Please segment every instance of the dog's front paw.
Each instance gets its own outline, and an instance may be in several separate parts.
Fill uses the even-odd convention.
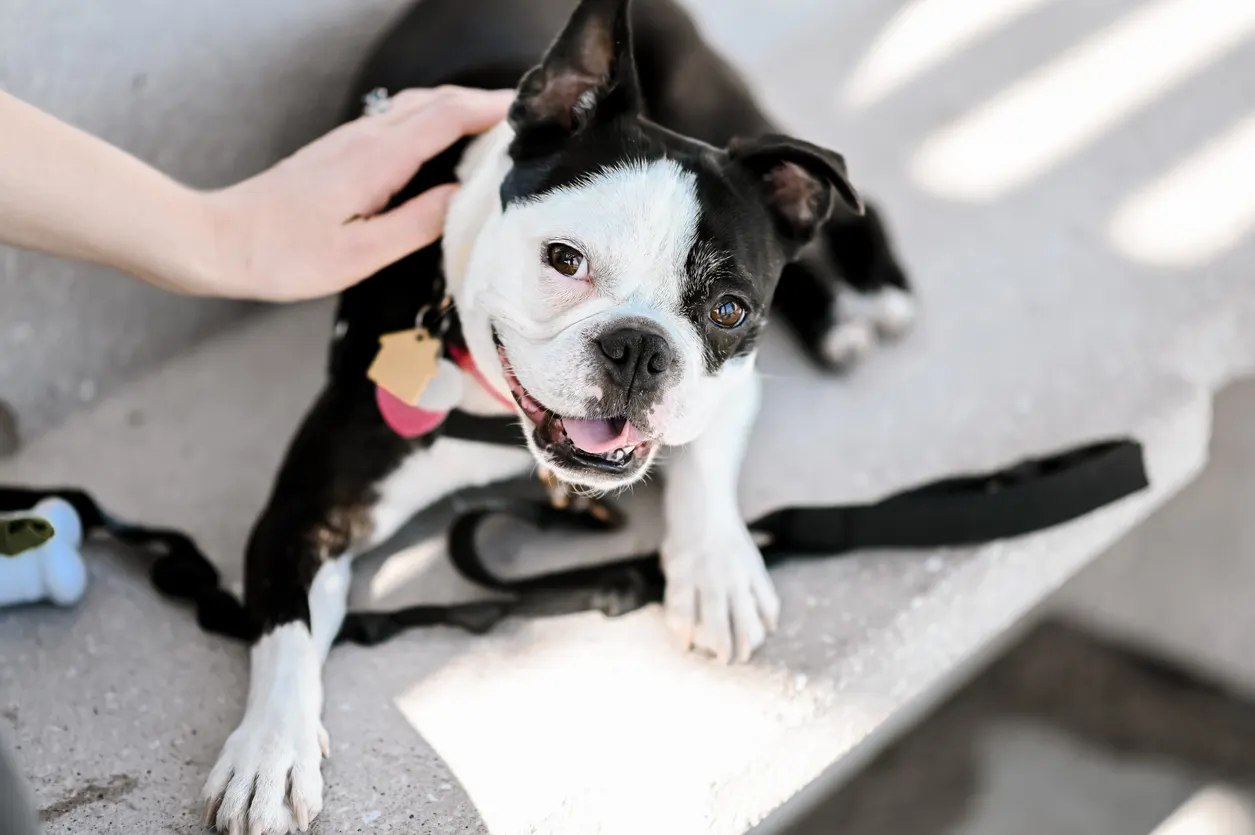
[[[317,717],[272,715],[248,716],[228,739],[204,789],[206,826],[229,835],[279,835],[308,829],[311,821],[321,811],[323,785],[320,759],[329,752],[328,735]]]
[[[666,587],[664,606],[668,625],[686,650],[693,647],[713,654],[718,661],[725,664],[733,658],[745,662],[776,627],[780,608],[779,600],[758,548],[743,525],[733,525],[705,541],[692,543],[669,541],[662,548]]]

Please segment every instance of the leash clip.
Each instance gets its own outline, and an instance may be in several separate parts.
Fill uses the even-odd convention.
[[[438,302],[430,302],[421,306],[415,314],[415,329],[424,330],[434,337],[442,341],[447,334],[450,326],[450,319],[447,315],[453,306],[453,298],[446,293]],[[432,313],[437,315],[432,319]]]

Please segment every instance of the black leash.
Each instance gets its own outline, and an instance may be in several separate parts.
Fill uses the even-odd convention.
[[[785,508],[769,513],[748,525],[765,542],[761,550],[768,566],[792,559],[833,556],[856,550],[884,548],[932,548],[978,544],[1027,534],[1070,521],[1148,487],[1142,446],[1131,439],[1095,443],[989,473],[942,480],[867,504]],[[657,552],[592,566],[515,580],[502,579],[486,568],[476,538],[485,520],[503,516],[542,530],[607,531],[621,527],[622,519],[603,505],[563,510],[539,500],[495,498],[458,516],[448,532],[448,551],[454,567],[466,579],[499,598],[459,605],[420,605],[387,612],[350,612],[336,640],[372,646],[414,627],[445,625],[481,635],[507,617],[546,617],[594,610],[614,618],[663,599],[664,581]],[[79,489],[0,488],[0,511],[25,511],[46,497],[59,496],[72,504],[82,520],[85,536],[99,532],[155,557],[149,576],[163,595],[193,603],[202,630],[250,641],[259,631],[239,600],[222,588],[217,571],[186,533],[125,523],[106,514],[91,496]],[[512,419],[482,418],[454,411],[441,429],[444,434],[462,439],[509,445],[517,443],[518,424]]]

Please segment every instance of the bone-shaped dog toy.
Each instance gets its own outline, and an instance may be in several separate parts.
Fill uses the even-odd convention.
[[[0,515],[0,607],[48,600],[57,605],[68,606],[77,603],[85,592],[87,579],[86,568],[79,549],[82,543],[82,523],[73,507],[61,498],[50,498],[42,501],[29,511]]]

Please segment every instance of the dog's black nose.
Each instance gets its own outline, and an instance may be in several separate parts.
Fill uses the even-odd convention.
[[[625,389],[649,390],[657,386],[673,365],[673,352],[667,339],[657,332],[633,327],[621,327],[604,333],[598,340],[607,373],[611,381]]]

